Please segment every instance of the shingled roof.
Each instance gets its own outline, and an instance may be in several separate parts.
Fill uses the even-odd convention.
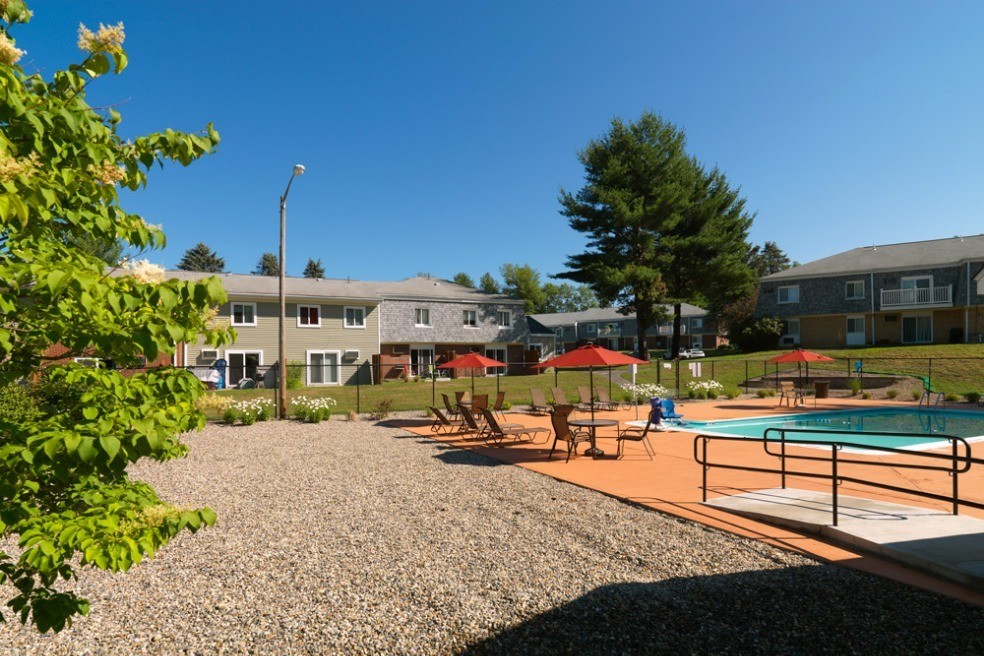
[[[550,327],[555,327],[565,325],[571,325],[575,323],[592,322],[620,321],[635,318],[635,313],[623,314],[619,312],[617,308],[592,308],[587,310],[575,312],[536,314],[530,315],[544,325]],[[703,316],[707,314],[705,309],[683,302],[681,309],[681,316],[687,317],[692,316]],[[666,304],[665,308],[667,312],[672,314],[673,307]]]
[[[966,261],[984,259],[984,234],[972,236],[860,247],[762,277],[761,282],[773,282],[803,278],[906,269],[926,269],[935,267],[956,265]]]

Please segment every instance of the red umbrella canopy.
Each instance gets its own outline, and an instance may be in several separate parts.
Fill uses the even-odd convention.
[[[831,362],[835,361],[834,359],[818,353],[801,349],[796,349],[792,351],[772,358],[768,362],[780,363],[825,362]]]
[[[507,364],[481,355],[476,353],[469,353],[437,366],[437,368],[452,369],[468,369],[509,366]]]
[[[603,367],[636,364],[648,364],[646,361],[592,344],[588,344],[536,365],[537,368],[560,367],[575,367],[596,366]]]

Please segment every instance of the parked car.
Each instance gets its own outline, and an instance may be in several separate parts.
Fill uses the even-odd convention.
[[[687,349],[681,348],[679,351],[678,358],[683,359],[700,358],[705,357],[705,353],[699,348]]]

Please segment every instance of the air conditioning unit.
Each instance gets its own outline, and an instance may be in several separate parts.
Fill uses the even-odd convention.
[[[360,354],[360,350],[345,350],[343,354],[343,359],[348,360],[355,360],[359,358]]]
[[[201,359],[215,361],[218,357],[218,349],[203,349],[200,354]]]
[[[795,337],[789,336],[783,336],[780,341],[781,344],[786,345],[793,345],[796,341]]]

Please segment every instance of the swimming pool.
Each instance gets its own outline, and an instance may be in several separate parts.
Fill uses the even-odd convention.
[[[939,434],[961,437],[971,441],[984,440],[984,412],[952,410],[922,411],[911,408],[877,408],[873,409],[813,412],[800,414],[702,422],[692,421],[680,429],[703,434],[762,438],[767,428],[821,429],[825,431],[841,431],[846,434],[838,441],[859,446],[882,446],[912,450],[925,450],[949,446],[949,441],[940,439]],[[787,442],[816,439],[831,440],[829,433],[786,433]],[[851,435],[859,431],[895,433],[913,433],[904,437],[883,435]],[[780,439],[776,433],[770,433],[770,438]]]

